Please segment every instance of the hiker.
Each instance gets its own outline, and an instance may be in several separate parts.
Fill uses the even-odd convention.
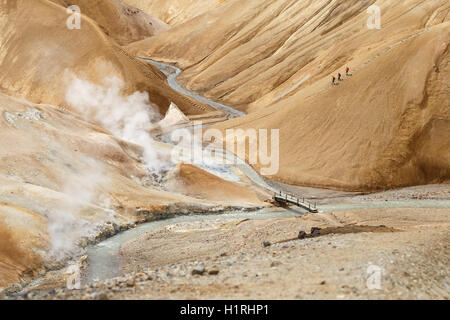
[[[342,76],[339,72],[338,74],[338,80],[341,81],[342,81]]]
[[[333,76],[332,77],[332,85],[335,85],[336,78]]]
[[[350,69],[347,65],[346,70],[346,74],[348,77]]]

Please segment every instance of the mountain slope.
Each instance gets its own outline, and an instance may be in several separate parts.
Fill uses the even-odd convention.
[[[128,5],[119,0],[77,0],[73,1],[63,0],[50,0],[66,8],[72,5],[78,5],[82,14],[87,16],[94,20],[102,29],[107,34],[123,45],[150,37],[161,32],[169,29],[169,26],[160,20],[150,16],[144,12],[134,7]]]
[[[111,235],[138,222],[188,210],[199,213],[229,207],[232,201],[240,205],[240,198],[227,199],[227,203],[217,201],[204,194],[195,198],[160,185],[164,171],[153,172],[151,166],[158,164],[145,160],[147,151],[156,152],[155,160],[170,168],[170,146],[155,142],[150,145],[139,145],[123,140],[130,137],[120,135],[116,136],[101,125],[103,119],[93,117],[71,102],[76,101],[103,107],[103,117],[111,119],[115,126],[126,127],[126,119],[119,117],[127,112],[134,119],[146,119],[145,114],[153,112],[152,106],[164,112],[173,101],[186,114],[204,113],[209,108],[173,91],[158,71],[126,54],[115,41],[106,35],[91,18],[83,16],[81,31],[66,29],[67,14],[64,7],[47,0],[23,0],[11,7],[5,6],[0,2],[0,166],[0,297],[5,287],[13,283],[28,282],[46,271],[62,268],[67,260],[78,257],[81,244]],[[207,175],[208,181],[196,179],[195,188],[206,188],[206,182],[214,181],[215,185],[228,185],[226,181],[197,169],[198,175]],[[120,92],[113,85],[104,88],[100,85],[115,83],[108,77],[116,77],[124,86]],[[145,108],[136,111],[132,107],[143,103]],[[146,123],[140,134],[152,126]],[[80,91],[76,84],[86,85]],[[152,103],[147,100],[147,92]],[[185,185],[189,190],[189,180]]]
[[[368,191],[411,185],[421,185],[431,183],[450,183],[450,90],[449,23],[434,26],[428,31],[392,49],[334,87],[319,83],[326,89],[311,96],[311,92],[300,92],[280,101],[261,111],[221,124],[219,128],[280,128],[280,172],[272,178],[291,184],[325,187],[349,190]]]
[[[126,226],[149,219],[171,215],[187,211],[201,213],[226,208],[233,205],[241,207],[242,197],[247,196],[246,205],[262,205],[255,193],[245,185],[235,186],[231,183],[198,168],[190,167],[196,173],[195,180],[184,179],[181,187],[173,177],[164,177],[164,171],[150,172],[149,164],[144,160],[147,149],[158,154],[157,159],[170,170],[171,146],[156,142],[151,146],[139,146],[114,136],[103,128],[84,119],[76,113],[65,111],[51,105],[35,104],[0,93],[0,134],[2,138],[0,152],[0,290],[10,284],[33,279],[41,270],[61,267],[61,263],[80,254],[78,245],[83,238],[94,240],[113,233]],[[217,188],[216,192],[228,193],[227,199],[220,198],[215,194],[207,193],[188,195],[193,190],[207,189],[212,184]],[[164,186],[159,182],[163,176],[168,185]]]
[[[66,26],[66,22],[69,16],[65,8],[52,2],[44,0],[29,1],[19,0],[15,9],[7,11],[1,7],[0,24],[0,90],[11,95],[18,95],[36,103],[46,103],[63,107],[68,107],[65,99],[66,91],[72,74],[100,85],[107,77],[116,77],[120,79],[126,84],[124,92],[128,94],[138,91],[148,92],[153,103],[159,106],[161,112],[165,113],[171,102],[176,103],[185,114],[195,114],[202,113],[209,108],[173,91],[166,83],[163,75],[151,67],[129,56],[115,42],[105,35],[93,20],[86,16],[82,17],[82,30],[69,30]]]
[[[270,2],[260,1],[231,1],[217,9],[206,13],[154,38],[137,42],[128,47],[132,54],[151,57],[157,60],[176,63],[184,70],[179,79],[187,88],[224,103],[249,112],[268,105],[290,90],[299,91],[323,78],[330,79],[332,74],[348,65],[354,68],[391,44],[429,26],[450,20],[450,6],[446,0],[425,1],[421,0],[395,1],[369,1],[327,0],[311,1],[278,0]],[[369,15],[366,11],[371,4],[380,5],[382,16],[382,30],[369,30],[366,24]],[[296,88],[297,84],[308,75],[310,79]]]
[[[292,184],[365,191],[419,184],[448,182],[450,166],[449,143],[449,82],[448,54],[450,15],[450,4],[440,0],[374,1],[349,1],[345,0],[317,1],[276,0],[271,2],[259,1],[231,1],[216,10],[210,11],[149,40],[138,41],[127,48],[131,53],[177,64],[184,70],[178,79],[189,89],[249,113],[247,117],[232,120],[217,126],[222,129],[231,128],[280,129],[280,171],[271,178]],[[381,29],[370,29],[367,25],[368,15],[367,10],[373,3],[381,8]],[[331,86],[331,75],[344,74],[348,65],[352,73],[336,86]]]
[[[229,0],[169,0],[171,1],[163,0],[123,0],[127,3],[143,10],[149,14],[157,17],[170,25],[176,25],[184,22],[212,9],[219,7]]]

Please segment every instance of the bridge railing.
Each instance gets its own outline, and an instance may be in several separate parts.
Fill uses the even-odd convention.
[[[287,202],[295,203],[298,205],[302,205],[308,207],[310,208],[308,209],[317,209],[317,203],[312,203],[305,199],[305,197],[300,197],[296,195],[291,194],[280,191],[279,193],[275,193],[275,198],[283,199]]]

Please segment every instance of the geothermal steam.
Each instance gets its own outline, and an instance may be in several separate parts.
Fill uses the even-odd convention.
[[[149,99],[148,93],[138,92],[128,96],[122,96],[124,85],[123,81],[115,77],[106,78],[102,85],[97,85],[85,80],[73,76],[66,93],[66,101],[79,112],[88,120],[93,120],[99,123],[117,137],[130,142],[134,143],[143,147],[143,159],[148,170],[153,173],[159,173],[167,164],[160,159],[155,143],[149,132],[155,122],[160,121],[160,115],[156,106],[151,103]]]
[[[50,247],[51,245],[50,257],[59,261],[65,260],[80,253],[79,248],[75,245],[79,239],[90,236],[95,233],[99,225],[91,223],[81,218],[83,211],[103,209],[105,216],[109,220],[114,220],[113,213],[109,208],[109,199],[105,195],[101,193],[102,186],[108,183],[107,179],[103,172],[103,164],[93,159],[83,156],[78,162],[80,166],[77,173],[66,176],[66,181],[64,186],[62,192],[68,196],[64,201],[61,201],[59,206],[52,208],[48,214],[48,230],[50,238]]]
[[[161,119],[157,107],[151,104],[147,93],[137,92],[128,96],[122,96],[124,85],[123,81],[115,77],[106,78],[101,86],[71,75],[71,80],[66,92],[66,101],[87,120],[97,122],[117,137],[127,141],[141,146],[143,150],[143,160],[149,173],[159,174],[168,164],[160,159],[154,141],[149,132],[155,122]],[[112,213],[108,204],[99,205],[106,196],[99,190],[108,183],[103,173],[104,164],[99,161],[89,158],[79,161],[84,164],[75,175],[67,177],[62,192],[69,196],[69,200],[59,207],[49,211],[49,225],[48,229],[51,243],[51,256],[57,260],[63,260],[79,253],[76,244],[81,237],[88,237],[96,232],[98,226],[82,219],[82,211],[94,208],[103,209],[107,215]]]

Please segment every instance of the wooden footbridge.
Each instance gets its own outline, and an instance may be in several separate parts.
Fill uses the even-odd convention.
[[[304,197],[302,198],[298,198],[300,197],[290,194],[284,193],[280,191],[279,193],[275,193],[273,197],[273,200],[279,203],[284,204],[288,204],[297,206],[308,211],[312,213],[318,213],[317,205],[315,202],[314,204],[307,201],[306,201]]]

